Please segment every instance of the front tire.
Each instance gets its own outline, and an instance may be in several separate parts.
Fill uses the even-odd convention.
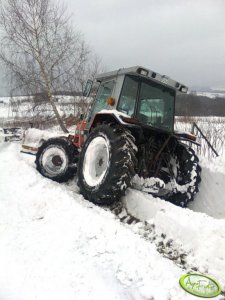
[[[70,179],[73,178],[77,170],[76,163],[76,156],[78,156],[78,152],[75,146],[71,145],[69,141],[65,138],[51,138],[43,143],[39,148],[37,153],[35,162],[37,170],[45,177],[57,182],[66,182]]]
[[[124,195],[126,190],[130,185],[131,179],[135,173],[136,157],[135,157],[137,149],[134,143],[134,138],[129,131],[118,125],[108,124],[100,125],[90,133],[82,149],[78,165],[78,183],[81,193],[85,198],[94,203],[100,205],[109,205],[118,200]]]

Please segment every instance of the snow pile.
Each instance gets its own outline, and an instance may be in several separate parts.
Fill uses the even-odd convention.
[[[154,225],[155,231],[158,236],[165,235],[167,240],[173,240],[180,252],[184,251],[188,254],[186,258],[186,264],[191,267],[192,266],[196,267],[200,272],[212,274],[225,284],[225,277],[224,273],[225,261],[225,205],[225,170],[224,157],[216,159],[212,162],[202,169],[202,181],[200,187],[200,191],[196,196],[194,201],[189,204],[189,209],[182,209],[160,199],[142,193],[138,191],[129,190],[123,201],[130,213],[141,220],[147,220]],[[214,172],[219,169],[223,173]]]
[[[218,169],[222,172],[222,168],[224,169],[225,164],[218,164],[217,167],[212,165],[212,170],[208,167],[203,167],[201,176],[202,180],[200,187],[200,192],[196,196],[194,202],[190,203],[189,207],[193,210],[197,212],[202,212],[206,213],[210,216],[220,219],[224,219],[225,217],[225,173],[223,169],[223,173],[217,172],[213,169]]]
[[[213,161],[209,162],[207,159],[203,158],[201,158],[201,165],[212,172],[216,173],[216,172],[220,173],[225,174],[225,152],[224,154],[213,159]]]
[[[1,145],[0,154],[0,168],[5,171],[0,181],[0,191],[1,195],[0,206],[0,297],[5,300],[60,299],[96,299],[153,299],[157,300],[166,299],[193,299],[193,296],[186,294],[180,287],[178,282],[181,275],[186,272],[170,261],[164,258],[157,252],[154,245],[145,240],[115,219],[113,214],[86,201],[78,194],[76,185],[71,181],[70,186],[61,185],[44,178],[35,170],[32,156],[24,156],[18,152],[18,145]]]
[[[200,164],[202,167],[201,177],[202,179],[200,186],[200,192],[196,196],[194,202],[190,203],[189,207],[193,210],[197,212],[202,212],[206,213],[210,216],[220,219],[225,219],[225,184],[224,186],[225,178],[225,156],[224,154],[220,156],[209,161],[204,157],[200,157]]]
[[[182,209],[162,200],[158,198],[154,198],[149,195],[145,195],[138,191],[129,190],[126,196],[123,200],[124,201],[129,212],[136,217],[142,220],[148,220],[149,224],[154,224],[155,231],[158,236],[165,235],[167,241],[171,240],[175,243],[175,247],[180,253],[185,252],[187,255],[185,264],[186,263],[189,268],[193,267],[204,273],[208,273],[215,276],[225,286],[225,277],[224,273],[225,261],[225,255],[224,251],[225,247],[225,220],[217,220],[205,214],[197,213],[188,209]]]
[[[160,199],[138,191],[129,189],[123,199],[123,203],[131,214],[144,221],[131,225],[123,224],[107,209],[98,207],[87,201],[80,195],[75,179],[67,184],[59,184],[42,177],[35,169],[34,157],[19,153],[20,145],[1,143],[0,148],[0,167],[1,171],[0,185],[0,298],[6,300],[58,299],[77,300],[96,299],[179,300],[199,299],[184,292],[179,285],[179,278],[184,274],[195,269],[216,278],[225,291],[225,209],[223,204],[225,200],[224,174],[223,159],[216,159],[214,165],[209,164],[203,168],[202,174],[203,178],[199,193],[189,209],[182,209]],[[31,136],[36,139],[40,133],[31,128]],[[42,138],[50,137],[49,133],[44,133]],[[218,167],[223,173],[214,172]],[[213,299],[223,299],[219,296]]]

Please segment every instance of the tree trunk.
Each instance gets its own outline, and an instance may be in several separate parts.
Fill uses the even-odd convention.
[[[60,115],[59,114],[58,110],[55,104],[51,94],[48,93],[48,99],[52,107],[54,112],[59,125],[63,131],[64,133],[68,133],[69,132],[65,126],[62,120]]]
[[[39,57],[37,60],[39,63],[43,76],[45,83],[46,83],[47,93],[48,100],[52,107],[58,123],[61,128],[65,134],[69,132],[65,126],[63,122],[53,99],[52,94],[51,85],[47,75],[45,71],[44,65]],[[39,50],[39,55],[41,58],[40,52]]]

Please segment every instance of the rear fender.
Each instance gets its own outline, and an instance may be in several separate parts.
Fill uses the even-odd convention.
[[[104,123],[111,123],[120,124],[127,127],[127,126],[130,127],[137,126],[139,122],[138,121],[136,118],[129,117],[129,116],[124,114],[117,111],[107,110],[104,111],[99,113],[97,113],[92,121],[91,125],[88,131],[90,132],[90,131],[98,125]]]
[[[201,145],[197,142],[196,141],[197,136],[196,138],[196,136],[190,133],[180,132],[176,132],[175,135],[175,137],[179,140],[192,143],[197,145],[199,146]]]

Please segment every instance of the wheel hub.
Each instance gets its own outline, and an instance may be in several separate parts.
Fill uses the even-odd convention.
[[[102,166],[104,162],[102,158],[99,160],[99,166],[101,167]]]
[[[58,155],[54,156],[52,158],[52,163],[56,166],[61,166],[63,162],[60,156]]]

